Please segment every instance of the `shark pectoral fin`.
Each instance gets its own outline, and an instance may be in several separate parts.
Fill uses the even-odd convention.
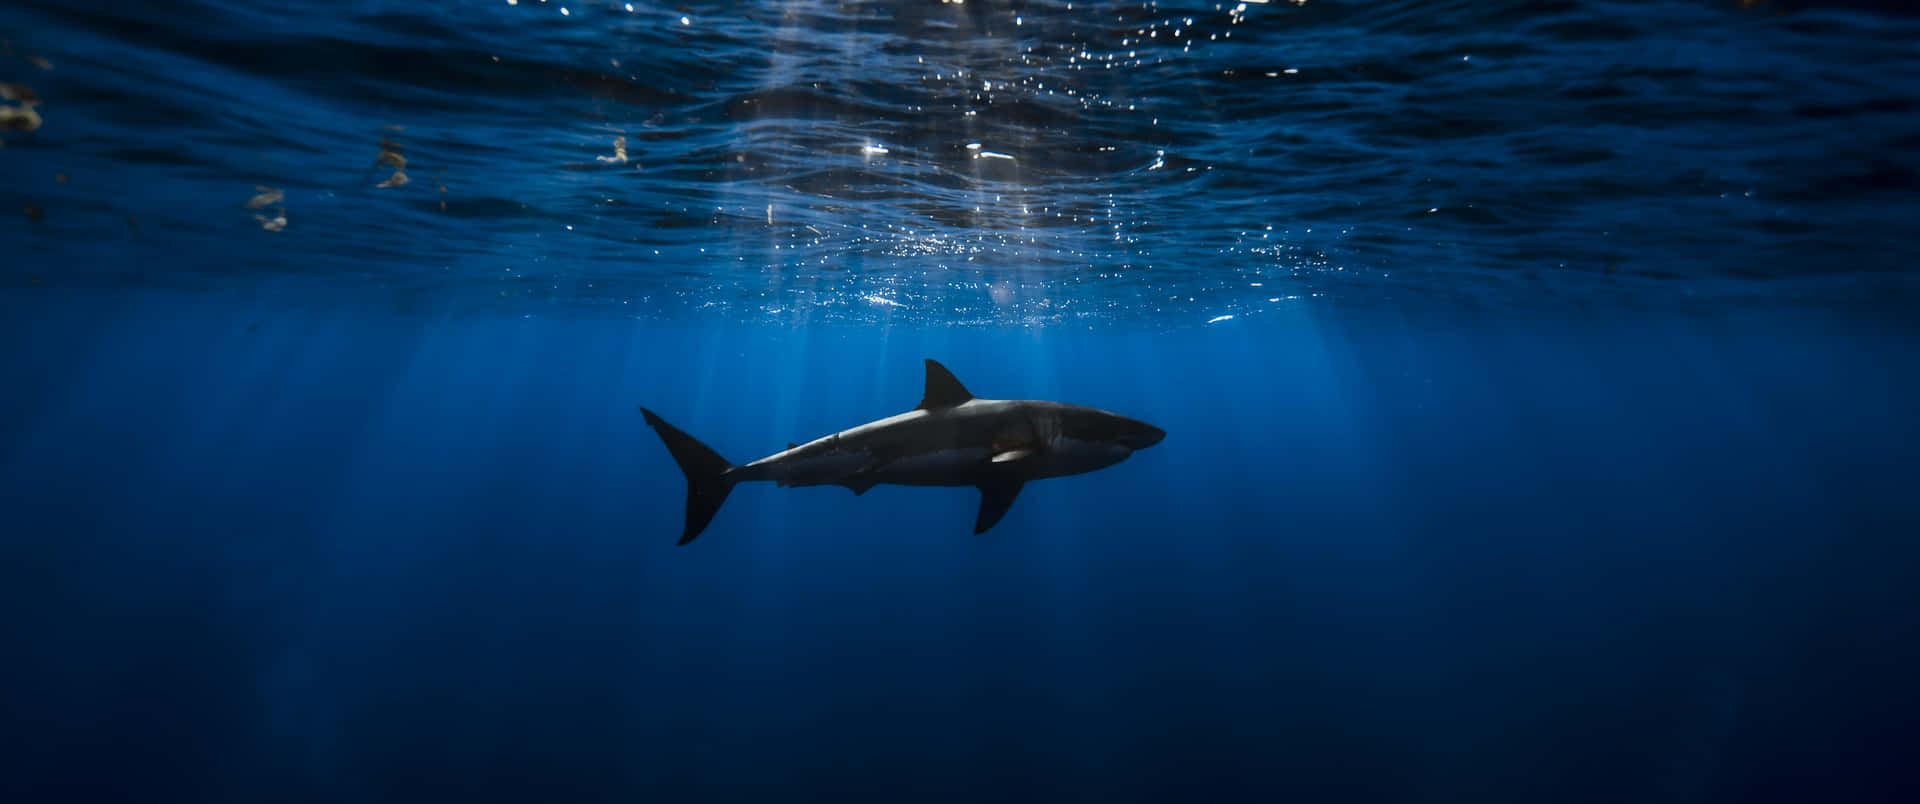
[[[979,485],[982,498],[973,533],[978,534],[983,533],[995,526],[1005,514],[1012,504],[1023,486],[1021,482],[1011,482]]]
[[[1013,462],[1024,459],[1034,454],[1034,450],[1030,449],[1010,449],[998,453],[992,456],[991,462],[996,464]]]

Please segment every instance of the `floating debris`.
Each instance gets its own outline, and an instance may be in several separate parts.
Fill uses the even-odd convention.
[[[284,192],[277,188],[261,185],[255,186],[256,194],[245,203],[246,209],[261,209],[271,205],[280,204],[284,201]],[[265,231],[276,232],[282,231],[287,224],[285,209],[282,205],[274,210],[272,218],[259,214],[253,216]],[[129,226],[135,226],[134,220],[129,216]]]
[[[40,129],[40,114],[30,106],[0,106],[0,130],[33,130]]]
[[[629,161],[626,146],[626,139],[623,135],[615,138],[613,142],[614,150],[614,156],[597,156],[596,160],[603,163],[623,164]]]
[[[27,203],[23,209],[24,215],[31,221],[38,223],[43,220],[43,213],[40,207],[34,203]]]
[[[63,184],[68,183],[69,179],[65,173],[57,173],[55,176],[56,183]]]
[[[25,105],[35,105],[42,102],[41,98],[29,87],[23,84],[7,82],[0,82],[0,100],[19,103]]]
[[[8,40],[0,40],[0,56],[15,57],[25,59],[39,69],[49,71],[53,69],[53,63],[44,57],[39,55],[15,51],[12,41]]]
[[[381,143],[381,150],[376,160],[376,166],[391,166],[398,170],[404,170],[406,166],[406,161],[404,157],[399,151],[399,146],[390,139],[383,137]]]
[[[43,120],[31,105],[23,106],[16,106],[0,105],[0,131],[34,131],[41,127]]]
[[[405,157],[400,153],[398,144],[387,137],[383,137],[380,144],[381,150],[376,159],[375,166],[390,166],[394,168],[393,174],[375,187],[381,188],[393,188],[403,186],[410,181],[404,171],[407,163]],[[395,131],[399,127],[388,127]]]
[[[0,101],[10,102],[6,104],[0,104],[0,131],[34,131],[41,127],[43,120],[34,107],[42,102],[39,96],[30,88],[22,84],[6,82],[0,82]]]
[[[254,186],[257,193],[245,203],[246,209],[258,209],[282,202],[284,197],[283,192],[277,188],[266,186]]]

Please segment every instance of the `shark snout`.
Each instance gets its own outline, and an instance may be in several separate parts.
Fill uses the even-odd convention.
[[[1137,426],[1119,440],[1125,446],[1133,450],[1138,450],[1153,446],[1161,442],[1165,436],[1164,430],[1149,424],[1141,422],[1134,422]]]

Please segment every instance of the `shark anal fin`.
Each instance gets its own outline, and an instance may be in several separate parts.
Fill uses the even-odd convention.
[[[800,445],[790,442],[786,445],[786,450],[790,451],[797,448]]]
[[[1023,486],[1022,482],[1015,481],[1002,483],[984,484],[979,486],[982,498],[973,533],[978,534],[983,533],[995,526],[1005,514],[1012,504]]]
[[[922,401],[915,409],[924,410],[932,410],[957,406],[973,399],[973,395],[941,364],[931,359],[925,359],[926,370],[925,387]]]

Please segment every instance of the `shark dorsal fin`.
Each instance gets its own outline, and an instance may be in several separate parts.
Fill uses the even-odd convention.
[[[931,359],[927,359],[925,388],[922,401],[916,409],[931,410],[957,406],[973,399],[972,394],[941,364]]]

